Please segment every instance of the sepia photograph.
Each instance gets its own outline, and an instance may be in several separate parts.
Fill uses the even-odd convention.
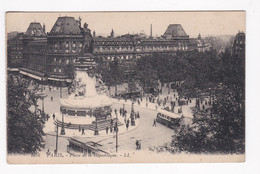
[[[122,163],[166,163],[245,162],[245,109],[246,11],[181,11],[117,12],[62,12],[6,12],[6,136],[7,164],[57,164]]]

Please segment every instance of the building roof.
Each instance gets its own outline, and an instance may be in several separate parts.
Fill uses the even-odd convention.
[[[163,37],[168,38],[183,37],[188,37],[188,36],[184,30],[181,24],[170,24],[164,34]]]
[[[33,37],[46,37],[46,35],[40,23],[36,22],[32,22],[32,24],[31,22],[25,34],[28,36]]]
[[[11,41],[16,40],[22,40],[22,39],[24,35],[24,33],[15,33],[17,34],[13,36],[8,38],[8,40],[13,40]]]
[[[75,19],[74,17],[70,17],[64,16],[66,17],[59,17],[53,27],[50,32],[51,35],[80,35],[81,32],[79,24]]]
[[[245,40],[245,33],[243,32],[239,32],[236,36],[235,40]]]

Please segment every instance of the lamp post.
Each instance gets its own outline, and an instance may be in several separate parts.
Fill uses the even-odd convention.
[[[130,115],[131,121],[131,126],[135,126],[135,119],[134,106],[134,102],[132,101],[131,111]]]
[[[58,123],[56,126],[56,150],[55,148],[54,153],[56,156],[58,149]]]
[[[60,81],[60,98],[62,98],[62,81]]]
[[[116,125],[115,123],[116,131],[116,152],[118,152],[118,112],[116,112]]]
[[[95,128],[94,135],[99,135],[97,123],[97,114],[94,110],[94,115],[96,120],[95,123]]]
[[[170,83],[168,83],[168,94],[170,94]]]
[[[62,125],[60,135],[65,135],[64,122],[64,116],[62,111],[61,110],[62,116]]]
[[[42,94],[41,93],[42,97],[42,117],[44,117],[44,100],[43,87],[43,75],[41,78],[41,83],[42,83],[41,88],[41,92]]]

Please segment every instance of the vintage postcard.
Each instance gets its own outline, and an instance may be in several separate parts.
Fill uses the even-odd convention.
[[[164,12],[6,12],[6,49],[7,116],[7,160],[8,164],[101,163],[158,163],[189,162],[245,162],[245,73],[246,13],[242,11],[201,11]]]

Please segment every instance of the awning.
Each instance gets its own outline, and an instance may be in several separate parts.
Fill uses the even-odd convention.
[[[21,75],[22,74],[30,77],[38,80],[42,80],[42,77],[37,76],[30,73],[25,72],[20,70]]]
[[[72,82],[72,80],[70,79],[61,79],[49,77],[48,80],[58,81],[67,82]]]
[[[19,69],[17,68],[7,68],[8,71],[19,71]]]

